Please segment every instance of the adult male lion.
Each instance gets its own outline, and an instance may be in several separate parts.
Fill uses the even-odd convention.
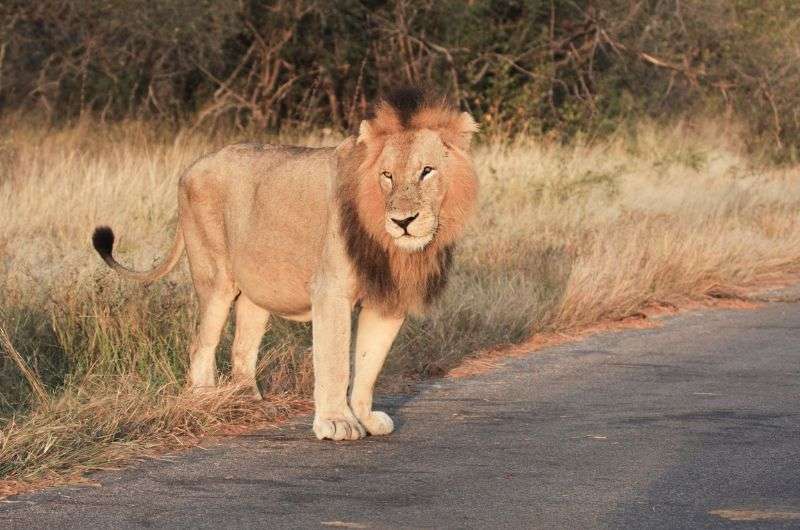
[[[250,386],[255,397],[260,397],[254,378],[258,348],[270,313],[291,319],[313,322],[313,347],[315,416],[313,426],[316,437],[338,440],[391,433],[394,424],[387,414],[372,410],[373,387],[387,353],[408,312],[424,309],[443,289],[451,262],[452,248],[475,201],[477,184],[469,153],[470,139],[477,126],[471,117],[414,89],[403,89],[380,100],[373,115],[361,123],[358,136],[349,138],[336,148],[311,148],[242,144],[229,146],[196,162],[179,180],[179,223],[169,257],[149,272],[134,272],[122,266],[112,257],[113,233],[108,227],[98,227],[93,234],[93,245],[107,264],[125,277],[151,282],[169,272],[186,249],[201,313],[197,332],[190,349],[189,383],[194,389],[215,385],[215,350],[231,304],[235,299],[236,327],[232,355],[233,378]],[[362,305],[358,321],[353,380],[350,386],[350,357],[351,311],[358,302]]]

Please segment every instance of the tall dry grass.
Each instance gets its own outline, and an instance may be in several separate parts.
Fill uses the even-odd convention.
[[[18,122],[5,122],[0,139],[0,328],[4,330],[0,363],[0,479],[30,481],[111,465],[150,448],[201,435],[226,424],[269,420],[299,406],[311,387],[309,325],[274,320],[263,342],[260,372],[265,405],[242,405],[233,388],[199,400],[181,394],[188,342],[195,320],[191,283],[185,262],[164,281],[145,287],[120,281],[96,257],[88,239],[93,225],[108,222],[118,230],[120,260],[145,269],[164,253],[175,217],[178,174],[198,156],[237,139],[186,130],[176,133],[136,121],[108,126],[86,121],[57,130]],[[571,330],[600,320],[621,318],[651,303],[676,303],[697,297],[734,295],[743,285],[800,271],[800,170],[760,167],[742,155],[735,132],[712,124],[683,124],[668,128],[645,125],[594,145],[578,141],[567,146],[526,139],[514,143],[486,142],[474,150],[482,187],[479,212],[460,247],[450,287],[428,317],[408,322],[394,348],[381,384],[384,391],[401,388],[407,381],[444,372],[486,347],[522,341],[535,332]],[[262,139],[317,145],[336,143],[333,137]],[[228,370],[229,326],[218,355],[221,372]]]

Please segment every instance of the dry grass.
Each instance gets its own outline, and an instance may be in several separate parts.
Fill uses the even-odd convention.
[[[107,222],[118,230],[120,259],[144,269],[165,252],[175,215],[175,192],[178,173],[199,155],[234,140],[187,131],[176,134],[137,122],[104,127],[87,121],[61,130],[6,122],[0,137],[0,322],[3,355],[0,359],[0,479],[26,481],[64,476],[125,461],[149,449],[184,443],[226,425],[268,421],[300,406],[310,391],[309,326],[275,320],[262,345],[261,386],[268,398],[263,405],[243,404],[230,386],[202,399],[181,393],[189,337],[194,321],[194,304],[186,262],[166,280],[148,287],[121,282],[103,266],[89,245],[92,226]],[[751,283],[800,271],[800,170],[757,167],[742,155],[732,131],[709,125],[691,127],[684,124],[668,129],[648,125],[594,145],[552,145],[531,140],[509,145],[490,142],[478,147],[475,155],[482,184],[480,213],[461,246],[450,288],[429,317],[409,322],[397,342],[382,381],[383,391],[401,388],[410,380],[444,373],[485,348],[523,342],[535,333],[565,333],[599,321],[620,319],[652,304],[676,304],[709,296],[732,296]],[[224,373],[228,368],[229,328],[220,351],[219,366]],[[295,140],[307,144],[334,143],[334,138],[311,137]]]
[[[264,404],[241,399],[239,389],[231,385],[222,386],[214,392],[201,395],[183,393],[171,385],[156,386],[133,375],[126,377],[104,377],[99,375],[86,378],[58,396],[16,420],[12,419],[4,425],[0,451],[0,493],[18,491],[27,483],[44,481],[51,483],[73,480],[86,470],[108,469],[146,454],[196,444],[199,436],[211,432],[224,432],[227,425],[263,426],[282,418],[293,412],[309,410],[307,402],[294,396],[274,395]]]

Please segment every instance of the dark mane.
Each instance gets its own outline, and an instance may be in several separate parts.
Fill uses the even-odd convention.
[[[434,273],[430,274],[427,279],[424,302],[429,305],[435,301],[442,293],[447,284],[449,272],[452,265],[454,245],[450,245],[440,249],[437,253],[436,258],[439,263],[438,270]]]
[[[396,290],[395,282],[392,276],[388,252],[362,227],[354,200],[350,198],[341,197],[340,206],[341,226],[345,239],[347,253],[356,271],[360,283],[371,298],[383,299],[391,297]]]
[[[377,116],[378,109],[382,107],[391,109],[403,128],[410,128],[413,118],[422,110],[428,108],[436,108],[454,112],[458,110],[446,97],[436,94],[430,90],[416,86],[401,86],[385,92],[377,101],[376,105],[370,107],[366,112],[365,119],[374,120]]]
[[[422,89],[415,87],[402,87],[391,91],[384,96],[383,100],[395,110],[400,121],[403,127],[408,127],[413,116],[422,108],[426,98],[426,94]]]

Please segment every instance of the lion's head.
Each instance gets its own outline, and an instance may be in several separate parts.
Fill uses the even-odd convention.
[[[365,285],[366,296],[386,300],[384,306],[413,307],[430,302],[443,287],[453,245],[476,201],[477,182],[469,152],[470,140],[477,127],[470,115],[459,111],[441,99],[435,99],[416,89],[403,89],[391,93],[378,103],[373,114],[362,122],[357,137],[348,139],[339,149],[340,199],[342,222],[349,254]]]

